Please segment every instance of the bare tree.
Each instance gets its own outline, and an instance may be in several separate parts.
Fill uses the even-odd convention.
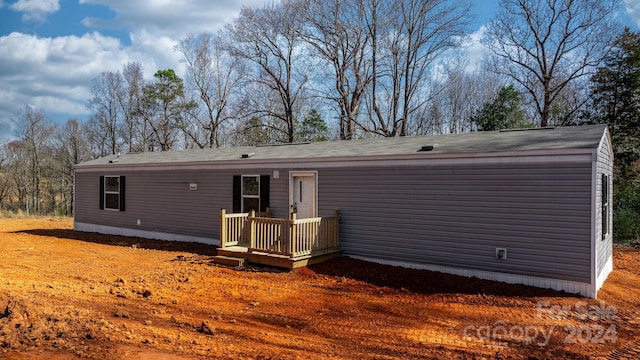
[[[26,199],[24,210],[28,213],[41,214],[41,195],[42,175],[47,159],[47,154],[50,149],[50,144],[53,127],[50,122],[41,111],[37,110],[30,106],[26,106],[19,111],[14,119],[15,129],[15,135],[20,139],[14,142],[16,153],[23,157],[21,160],[26,165],[28,177],[21,180],[23,188],[29,196]],[[15,165],[19,166],[22,164],[18,163]]]
[[[53,177],[60,183],[59,192],[55,199],[60,205],[55,207],[60,214],[69,215],[73,214],[73,198],[74,166],[85,160],[89,160],[89,146],[86,135],[86,129],[84,125],[76,119],[69,119],[63,126],[57,127],[53,138],[56,160],[53,164],[54,168]],[[54,184],[54,181],[49,182]]]
[[[370,38],[364,24],[364,10],[359,0],[313,0],[308,2],[305,7],[305,20],[307,24],[303,32],[304,39],[314,47],[315,51],[324,61],[330,65],[333,72],[329,90],[325,92],[324,97],[334,102],[338,110],[340,138],[344,140],[351,140],[354,136],[366,89],[373,79],[368,61],[368,51],[370,43]]]
[[[533,102],[540,121],[540,126],[548,126],[553,106],[566,88],[574,81],[592,73],[607,53],[613,43],[612,38],[618,33],[613,14],[618,4],[618,0],[502,0],[499,12],[488,26],[484,42],[491,50],[494,57],[491,69],[497,73],[508,77],[521,86]]]
[[[29,162],[29,156],[26,144],[21,140],[12,140],[6,146],[6,164],[5,168],[10,177],[6,180],[10,181],[9,197],[10,202],[13,198],[17,198],[17,206],[11,206],[12,210],[31,212],[31,203],[29,197],[32,185],[31,180]]]
[[[467,64],[462,58],[457,61],[443,67],[444,77],[440,86],[443,90],[437,93],[430,102],[440,108],[443,119],[440,123],[441,127],[433,127],[431,132],[440,134],[469,132],[475,130],[475,126],[470,119],[483,104],[493,102],[503,84],[500,77],[493,73],[480,69],[470,73],[465,68]],[[419,131],[414,133],[423,133]]]
[[[371,65],[372,77],[371,91],[367,93],[369,102],[367,102],[369,127],[361,126],[368,132],[384,135],[390,133],[387,122],[378,104],[378,89],[379,79],[382,77],[379,64],[381,58],[380,41],[385,38],[392,16],[392,8],[388,1],[382,0],[360,0],[359,6],[363,9],[365,14],[364,19],[364,25],[370,38],[371,44],[369,51],[369,61]]]
[[[148,148],[148,142],[151,135],[146,123],[140,115],[140,109],[143,98],[143,89],[145,85],[142,64],[135,62],[130,62],[123,67],[122,76],[125,84],[125,88],[123,96],[119,97],[119,105],[123,120],[120,129],[123,142],[129,152],[145,152]]]
[[[281,97],[272,89],[263,85],[263,81],[253,81],[246,84],[243,90],[243,95],[240,102],[235,105],[238,112],[241,116],[238,120],[236,131],[241,131],[235,139],[240,141],[239,145],[249,145],[266,144],[285,143],[289,142],[289,125],[283,121],[281,116],[284,112]],[[299,109],[301,101],[298,99],[292,112],[294,121],[296,121],[296,115],[300,113]],[[256,76],[263,77],[269,76],[263,72],[259,72]],[[294,130],[298,130],[294,123]]]
[[[435,92],[424,88],[434,75],[434,64],[445,52],[459,46],[466,33],[465,28],[469,24],[471,4],[467,1],[426,0],[405,0],[397,3],[399,15],[393,25],[393,36],[389,42],[390,61],[388,65],[390,76],[389,81],[391,85],[391,104],[388,117],[393,129],[391,135],[399,128],[399,136],[407,136],[407,126],[411,119],[412,114],[429,100],[429,93]]]
[[[97,133],[93,134],[96,138],[102,138],[102,145],[99,156],[103,156],[109,154],[114,154],[120,151],[121,139],[119,135],[122,124],[122,110],[121,106],[125,95],[124,81],[120,72],[105,71],[95,78],[92,90],[92,97],[90,104],[94,111],[91,117],[92,127]]]
[[[12,155],[10,152],[9,143],[3,142],[0,146],[0,209],[5,209],[7,202],[12,203],[13,196],[12,191],[14,188],[10,171],[12,166],[11,159]]]
[[[220,39],[206,33],[202,33],[197,36],[191,35],[182,40],[176,48],[182,54],[187,66],[187,73],[186,80],[188,87],[194,91],[200,105],[197,110],[201,109],[202,113],[195,111],[190,113],[193,123],[182,124],[181,128],[190,139],[200,148],[211,147],[221,147],[220,135],[224,123],[233,117],[228,110],[230,98],[238,87],[245,71],[243,64],[238,58],[229,56],[223,52]]]
[[[286,0],[279,4],[273,4],[257,9],[244,7],[241,11],[240,16],[225,27],[225,49],[232,55],[250,62],[257,66],[258,71],[262,73],[254,78],[257,83],[275,93],[281,105],[275,109],[266,108],[256,109],[254,115],[266,116],[279,119],[284,125],[284,129],[287,142],[294,142],[296,104],[308,79],[309,68],[305,62],[306,55],[300,35],[302,25],[301,8],[293,1]]]
[[[370,55],[374,80],[367,97],[369,119],[367,130],[382,136],[406,136],[414,114],[425,106],[443,88],[432,88],[441,83],[434,79],[440,76],[437,72],[436,62],[445,52],[458,47],[466,35],[466,28],[470,20],[470,1],[453,2],[444,0],[406,0],[398,1],[372,0],[360,0],[366,14],[366,24],[371,40]]]

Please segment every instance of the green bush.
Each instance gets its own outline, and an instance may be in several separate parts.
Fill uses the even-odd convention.
[[[628,181],[621,181],[614,185],[614,230],[614,238],[617,243],[631,243],[640,240],[640,187],[638,181]]]

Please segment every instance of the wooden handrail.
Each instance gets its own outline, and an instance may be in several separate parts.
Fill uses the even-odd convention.
[[[221,247],[237,245],[244,240],[248,242],[248,251],[265,252],[294,257],[318,254],[339,249],[339,213],[334,210],[334,216],[301,219],[297,219],[296,214],[292,212],[290,220],[265,217],[257,217],[255,212],[228,215],[224,209],[220,213],[220,233]]]

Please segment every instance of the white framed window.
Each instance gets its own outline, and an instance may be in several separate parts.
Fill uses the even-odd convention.
[[[111,175],[109,176],[100,176],[100,209],[114,211],[125,211],[125,176],[115,176]]]
[[[232,199],[233,207],[232,208],[234,213],[249,212],[254,209],[257,212],[266,212],[269,207],[270,179],[270,175],[233,175],[233,185],[232,189],[233,201]]]
[[[260,205],[260,175],[242,175],[242,191],[241,195],[242,199],[242,212],[248,212],[252,210],[259,212],[261,208]]]
[[[104,181],[104,206],[106,210],[113,210],[120,211],[120,176],[105,176]]]

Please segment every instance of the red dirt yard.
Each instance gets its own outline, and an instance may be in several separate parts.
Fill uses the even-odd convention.
[[[0,358],[11,359],[188,359],[223,358],[272,359],[356,358],[537,359],[640,358],[640,250],[628,247],[615,249],[615,267],[596,301],[555,291],[373,264],[344,257],[290,272],[258,267],[235,269],[213,265],[214,246],[158,241],[74,232],[71,219],[22,219],[0,219]]]

